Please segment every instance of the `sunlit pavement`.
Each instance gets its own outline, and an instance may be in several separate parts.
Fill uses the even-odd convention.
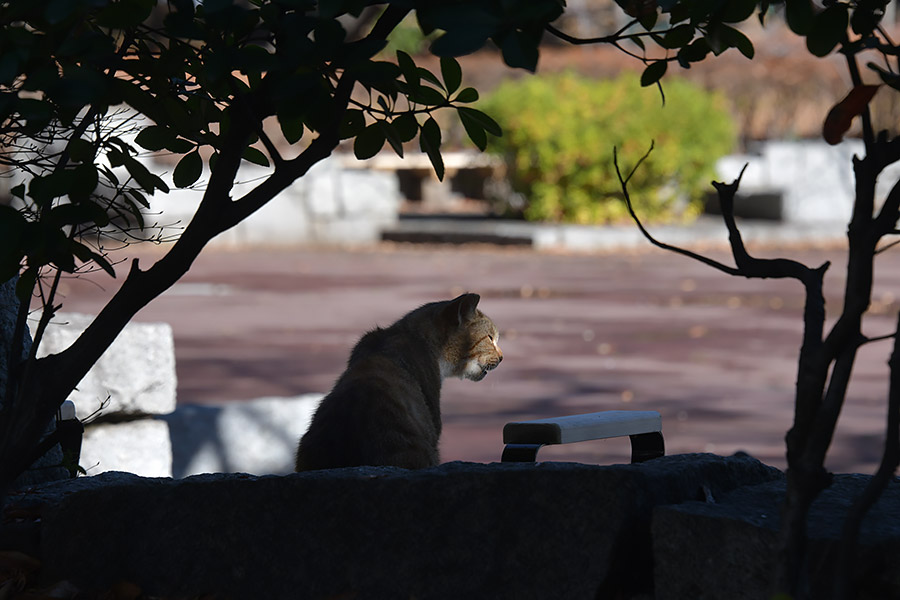
[[[450,380],[444,385],[442,460],[499,461],[504,422],[611,409],[656,410],[662,413],[667,453],[710,452],[728,455],[741,449],[774,466],[784,467],[783,435],[791,425],[796,362],[802,328],[802,287],[794,281],[734,278],[680,256],[650,249],[591,255],[550,253],[491,247],[428,247],[386,244],[355,250],[321,249],[206,251],[183,280],[141,312],[136,320],[169,322],[174,329],[180,403],[214,403],[327,391],[343,368],[350,348],[366,329],[389,324],[416,305],[470,291],[482,294],[481,307],[500,326],[504,363],[481,382]],[[890,341],[883,341],[863,347],[828,463],[836,471],[872,471],[879,460],[884,432]],[[864,331],[873,337],[891,332],[900,302],[900,252],[886,252],[877,259],[875,302]],[[761,250],[762,256],[791,256],[816,267],[828,258],[834,263],[826,278],[830,323],[836,317],[843,288],[843,252],[837,249]],[[628,461],[628,439],[584,443],[543,449],[543,459],[604,463]],[[99,274],[64,282],[64,312],[96,312],[118,284]],[[710,255],[729,262],[728,254],[716,249]],[[141,249],[143,265],[154,253]]]

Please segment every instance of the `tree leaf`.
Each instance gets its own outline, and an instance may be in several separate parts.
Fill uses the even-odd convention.
[[[381,126],[386,140],[397,155],[402,159],[404,155],[404,150],[400,136],[393,124],[393,123],[385,121],[378,121],[377,123]]]
[[[703,61],[711,50],[707,41],[705,38],[698,38],[688,45],[682,48],[678,53],[679,62],[691,63]]]
[[[413,102],[429,106],[440,106],[446,103],[447,99],[442,93],[435,89],[427,86],[422,86],[414,90],[410,90],[409,99]]]
[[[108,223],[108,216],[103,208],[91,202],[82,202],[77,204],[73,203],[59,204],[53,207],[46,216],[47,221],[52,227],[59,228],[66,226],[79,225],[86,223],[94,223],[101,227]]]
[[[447,32],[430,44],[430,51],[437,56],[460,56],[470,54],[483,47],[494,32],[494,25],[473,24],[472,27],[456,29]]]
[[[438,77],[437,77],[427,69],[423,67],[417,67],[417,72],[420,77],[431,83],[435,86],[439,88],[443,89],[443,84]]]
[[[453,57],[440,57],[440,63],[441,71],[444,82],[444,86],[448,94],[454,93],[460,86],[462,78],[462,72],[459,63]]]
[[[479,97],[478,91],[471,87],[467,87],[460,91],[454,100],[456,102],[469,103],[477,101]]]
[[[403,51],[397,49],[397,59],[400,70],[409,85],[415,88],[420,85],[420,77],[418,68],[410,55]]]
[[[441,139],[441,132],[439,127],[434,119],[430,117],[422,125],[419,138],[421,150],[427,154],[433,166],[436,175],[441,182],[445,173],[444,165],[440,151]]]
[[[242,158],[253,164],[264,167],[269,167],[270,163],[268,157],[260,150],[252,146],[248,146],[242,153]]]
[[[717,14],[721,21],[727,23],[739,23],[748,19],[756,9],[757,5],[757,0],[729,0],[728,2],[724,2],[722,7]]]
[[[747,59],[753,59],[755,55],[755,50],[751,41],[744,33],[737,29],[732,28],[734,39],[734,45]]]
[[[829,112],[823,124],[823,137],[828,144],[835,145],[841,142],[845,133],[849,130],[853,119],[864,111],[880,87],[879,85],[858,85],[852,89],[848,95],[834,106]]]
[[[535,36],[528,32],[517,30],[513,30],[503,36],[500,44],[504,62],[511,67],[516,68],[522,68],[535,73],[539,56],[538,46],[540,39],[540,35]]]
[[[339,130],[340,139],[347,139],[355,137],[359,135],[365,127],[365,117],[363,111],[356,109],[349,109],[345,111]]]
[[[397,117],[391,122],[399,138],[403,142],[407,142],[415,138],[415,137],[419,131],[419,125],[414,113],[403,113]]]
[[[355,156],[360,160],[364,160],[375,156],[382,148],[386,140],[384,132],[381,126],[377,123],[373,123],[364,128],[355,138],[353,147]]]
[[[647,66],[641,75],[640,80],[641,86],[645,87],[656,84],[663,76],[666,72],[668,63],[664,60],[659,60],[651,63]]]
[[[141,130],[135,138],[135,143],[147,150],[155,152],[165,149],[174,136],[170,132],[167,127],[156,125],[151,125]]]
[[[125,1],[109,2],[96,16],[97,24],[104,28],[115,29],[126,29],[138,25],[144,21],[151,13],[156,4],[154,0],[136,0]]]
[[[811,0],[786,0],[785,15],[789,28],[798,35],[806,36],[812,28],[814,13]]]
[[[114,269],[107,259],[84,244],[72,239],[70,249],[74,255],[85,264],[92,262],[97,264],[114,279],[116,274]]]
[[[680,48],[690,43],[694,36],[694,26],[687,24],[682,24],[673,28],[667,32],[663,39],[663,47],[670,49]]]
[[[97,169],[93,162],[85,162],[70,171],[70,177],[68,195],[74,201],[86,200],[95,190],[99,182],[99,177]]]
[[[484,151],[487,145],[487,137],[485,131],[478,122],[470,116],[463,110],[457,109],[458,115],[463,126],[470,140],[482,151]]]
[[[861,36],[866,36],[870,35],[880,22],[883,16],[882,14],[876,14],[874,5],[858,3],[850,18],[850,24],[854,33]]]
[[[95,156],[94,147],[88,140],[81,138],[71,139],[68,145],[69,158],[70,157],[72,161],[84,163],[90,161],[92,162]]]
[[[15,186],[8,191],[12,196],[21,199],[19,200],[24,200],[25,196],[25,184],[24,182]],[[0,204],[1,207],[5,205]]]
[[[499,124],[491,117],[485,113],[479,110],[466,107],[457,107],[458,113],[462,114],[478,123],[486,132],[498,137],[502,135],[502,130]]]
[[[727,25],[719,24],[713,31],[715,40],[720,47],[719,53],[730,47],[736,48],[747,58],[752,59],[755,53],[753,45],[747,36],[737,29]]]
[[[823,57],[827,55],[840,43],[846,39],[849,22],[848,6],[841,4],[833,4],[814,17],[811,29],[807,37],[807,48],[814,56]]]
[[[287,117],[279,116],[278,119],[282,133],[286,141],[290,144],[294,144],[302,138],[304,131],[304,124],[302,118],[298,117]]]
[[[174,185],[179,188],[185,188],[191,186],[202,176],[203,162],[198,151],[194,151],[183,156],[174,169],[172,177]]]

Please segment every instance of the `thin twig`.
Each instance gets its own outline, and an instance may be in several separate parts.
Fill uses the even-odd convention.
[[[900,240],[896,240],[889,243],[882,247],[875,250],[875,256],[882,253],[899,244],[900,244]],[[890,232],[895,234],[897,232]]]
[[[895,333],[872,337],[864,337],[859,341],[858,346],[860,346],[876,342],[888,340],[897,338],[897,333]]]

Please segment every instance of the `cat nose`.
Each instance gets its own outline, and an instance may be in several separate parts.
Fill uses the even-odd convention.
[[[503,361],[503,356],[502,354],[498,356],[497,362],[498,364]]]

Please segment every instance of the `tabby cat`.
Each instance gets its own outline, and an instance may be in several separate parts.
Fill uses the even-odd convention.
[[[452,300],[430,303],[412,311],[388,328],[378,328],[365,334],[352,350],[346,369],[317,408],[308,431],[301,437],[296,458],[296,471],[367,465],[389,465],[413,469],[433,466],[439,463],[438,443],[442,427],[439,402],[442,380],[450,376],[479,381],[502,361],[502,353],[498,345],[498,331],[493,322],[478,309],[479,295],[468,292]]]

